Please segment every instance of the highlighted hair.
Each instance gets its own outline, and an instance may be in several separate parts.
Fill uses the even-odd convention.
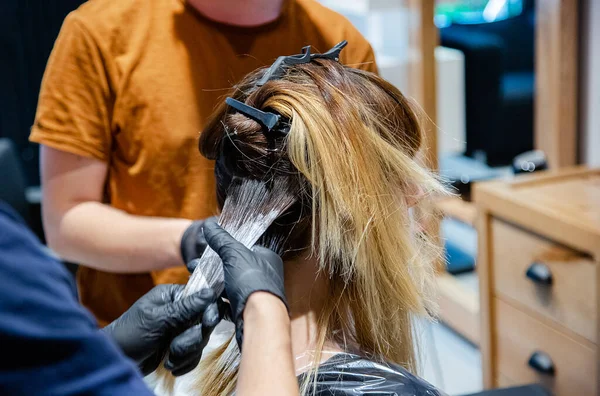
[[[325,341],[338,342],[342,348],[350,344],[372,360],[394,362],[414,372],[417,362],[413,339],[413,319],[418,315],[426,316],[435,311],[432,295],[434,278],[433,263],[440,258],[439,249],[429,238],[413,229],[409,212],[413,202],[423,205],[427,197],[444,191],[438,180],[414,159],[422,144],[422,132],[417,111],[399,90],[375,74],[347,67],[328,60],[319,60],[288,68],[281,79],[269,81],[262,87],[254,86],[265,70],[259,70],[247,76],[236,88],[233,97],[259,109],[274,111],[291,120],[291,131],[281,144],[282,151],[274,154],[267,151],[267,141],[258,124],[221,104],[201,137],[200,148],[204,155],[217,161],[216,175],[221,203],[227,194],[227,179],[233,175],[260,178],[269,167],[284,170],[297,181],[301,197],[287,220],[272,226],[267,233],[267,245],[287,257],[307,248],[318,260],[320,271],[328,277],[329,297],[328,304],[318,318],[317,346],[313,375]],[[239,351],[234,339],[204,359],[200,366],[199,392],[203,395],[226,395],[234,392],[239,362]],[[417,214],[429,212],[413,210]]]

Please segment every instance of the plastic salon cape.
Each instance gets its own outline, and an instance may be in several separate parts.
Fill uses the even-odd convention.
[[[374,362],[353,354],[341,353],[334,356],[319,366],[317,374],[317,380],[316,391],[310,383],[308,394],[316,396],[375,395],[380,396],[445,396],[445,394],[423,380],[410,373],[400,366],[388,363],[384,364]],[[305,378],[302,374],[298,379],[301,384]]]

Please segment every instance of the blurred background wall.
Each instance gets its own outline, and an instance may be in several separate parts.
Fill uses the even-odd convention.
[[[78,7],[85,0],[6,0],[0,2],[0,104],[0,137],[10,137],[14,143],[24,167],[26,183],[30,186],[39,185],[38,163],[38,147],[28,142],[29,130],[34,117],[39,86],[47,59],[64,18],[70,11]],[[580,125],[580,160],[591,165],[600,165],[600,76],[597,72],[600,68],[600,25],[592,22],[600,20],[600,2],[595,0],[581,0]],[[369,13],[362,4],[368,4],[363,1],[322,0],[323,3],[345,13],[357,27],[369,36],[378,53],[378,59],[386,77],[392,80],[398,77],[397,85],[403,88],[405,62],[410,56],[410,46],[405,32],[410,18],[399,8],[386,9],[379,13]],[[443,92],[455,91],[463,84],[463,76],[453,71],[462,66],[461,53],[437,52],[439,77],[450,72],[455,78],[438,78],[438,82],[453,86],[439,86],[440,102],[446,101],[446,107],[439,103],[441,137],[440,141],[441,151],[460,151],[465,140],[463,98],[452,98]],[[439,4],[452,5],[453,0],[440,0]],[[459,107],[454,109],[448,103]]]

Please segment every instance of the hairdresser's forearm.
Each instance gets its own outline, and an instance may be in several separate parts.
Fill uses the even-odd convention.
[[[128,273],[146,272],[175,266],[183,264],[180,251],[180,240],[186,228],[191,224],[191,220],[160,218],[130,215],[122,211],[97,202],[85,202],[72,206],[47,232],[49,245],[64,259],[109,272]]]
[[[241,362],[236,392],[241,396],[274,394],[281,395],[299,395],[298,381],[295,375],[291,345],[291,337],[290,322],[286,306],[276,297],[266,292],[256,292],[249,297],[244,312],[244,333]]]

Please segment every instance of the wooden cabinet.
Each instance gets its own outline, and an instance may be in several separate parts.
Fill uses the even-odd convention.
[[[552,389],[556,395],[595,395],[595,346],[573,340],[565,333],[536,319],[535,315],[530,315],[526,312],[519,309],[517,304],[512,304],[496,297],[493,301],[495,311],[496,329],[496,346],[497,372],[508,378],[514,383],[522,385],[536,382],[544,384],[548,389]],[[551,363],[548,369],[554,373],[544,371],[544,363]],[[536,359],[541,361],[536,364]]]
[[[597,349],[598,338],[598,287],[600,278],[600,170],[575,168],[553,172],[542,172],[513,179],[478,184],[475,188],[474,199],[477,206],[478,254],[477,266],[480,284],[480,318],[481,328],[480,343],[486,388],[537,382],[543,384],[556,395],[600,395],[600,360]]]
[[[507,301],[514,301],[525,306],[540,315],[585,337],[592,342],[596,342],[596,265],[589,257],[576,251],[494,218],[492,222],[491,233],[493,249],[491,253],[493,263],[500,264],[492,266],[494,281],[494,294]]]

